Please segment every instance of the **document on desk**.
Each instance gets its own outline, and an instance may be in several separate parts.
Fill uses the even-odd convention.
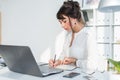
[[[73,70],[78,67],[71,65],[60,65],[55,68],[58,68],[64,70]]]
[[[60,65],[55,68],[58,68],[64,70],[72,70],[78,67],[71,65]],[[38,64],[41,66],[44,65],[48,65],[48,63],[39,62]]]

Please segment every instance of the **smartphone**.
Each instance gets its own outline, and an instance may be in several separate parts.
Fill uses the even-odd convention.
[[[70,78],[72,78],[79,75],[81,74],[76,72],[71,72],[69,73],[64,75],[63,77]]]

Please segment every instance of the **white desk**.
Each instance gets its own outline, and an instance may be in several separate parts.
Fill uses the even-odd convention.
[[[102,73],[97,71],[93,74],[88,76],[93,76],[92,79],[87,79],[82,76],[84,76],[89,75],[84,73],[78,68],[72,71],[65,71],[61,73],[53,75],[52,75],[45,77],[37,77],[29,75],[22,74],[13,72],[8,70],[8,68],[4,68],[0,70],[0,80],[120,80],[120,75],[115,75],[110,72],[106,72]],[[71,72],[79,72],[80,74],[80,75],[73,78],[67,78],[61,77],[64,75],[68,73],[70,73]]]

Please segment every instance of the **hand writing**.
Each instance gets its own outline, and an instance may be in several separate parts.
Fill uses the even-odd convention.
[[[73,63],[75,64],[75,63],[77,59],[75,58],[69,57],[65,57],[63,61],[62,60],[62,64],[66,64],[65,65]]]
[[[61,60],[57,60],[55,61],[52,59],[49,60],[49,64],[51,67],[55,67],[61,64]]]

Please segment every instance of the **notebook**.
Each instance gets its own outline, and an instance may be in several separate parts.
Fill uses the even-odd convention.
[[[55,68],[58,68],[64,70],[71,71],[77,68],[76,66],[70,65],[60,65]]]
[[[31,75],[41,77],[47,76],[53,74],[59,73],[63,71],[62,69],[55,68],[49,67],[49,65],[42,66],[44,65],[39,66],[35,60],[35,59],[30,48],[31,47],[26,46],[6,45],[0,45],[0,53],[3,58],[9,69],[9,70],[19,73]]]

